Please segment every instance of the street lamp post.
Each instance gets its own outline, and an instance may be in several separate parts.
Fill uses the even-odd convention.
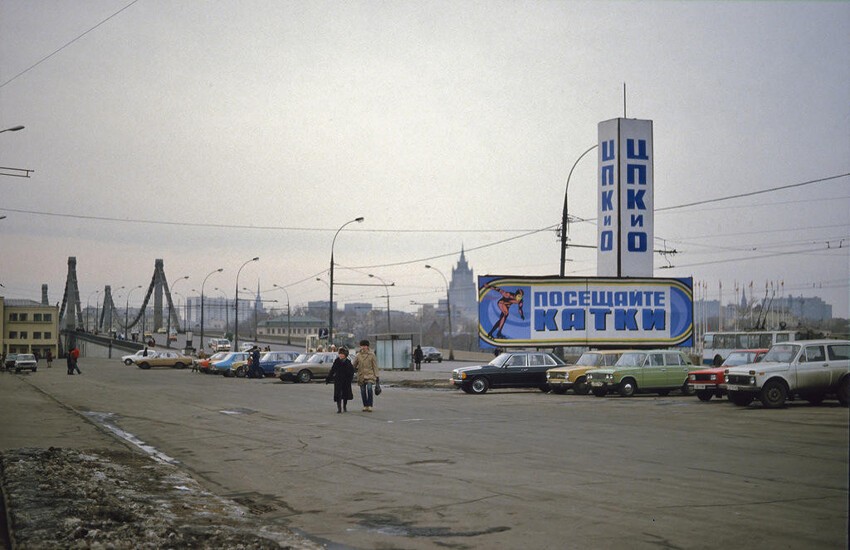
[[[128,337],[128,328],[129,319],[128,321],[129,302],[129,298],[133,290],[142,288],[142,284],[132,288],[128,290],[126,298],[125,311],[125,323],[124,327],[125,331],[125,341]]]
[[[286,295],[287,299],[287,345],[291,345],[291,321],[290,298],[288,292],[285,288],[276,284],[273,284],[273,287],[284,291]]]
[[[560,275],[562,278],[565,274],[565,269],[567,242],[568,208],[568,190],[571,176],[580,160],[590,152],[598,147],[597,143],[582,153],[576,160],[569,173],[566,181],[564,202],[561,227],[561,245],[560,268]]]
[[[235,318],[234,322],[235,326],[234,333],[234,346],[233,350],[238,352],[238,327],[239,319],[238,314],[239,292],[238,282],[241,271],[247,264],[252,262],[259,261],[259,257],[255,257],[242,264],[242,265],[237,272],[236,282],[235,305]]]
[[[332,345],[333,341],[333,317],[334,307],[333,296],[334,274],[334,252],[335,240],[342,229],[348,225],[355,222],[359,223],[364,221],[365,217],[358,217],[353,220],[348,221],[338,228],[334,236],[331,249],[330,269],[329,280],[330,278],[329,291],[330,296],[329,305],[329,322],[328,345]]]
[[[201,311],[200,320],[201,322],[200,349],[204,349],[204,288],[206,281],[209,277],[215,273],[219,273],[223,271],[223,268],[218,268],[207,275],[204,279],[201,286]]]
[[[450,352],[449,353],[449,360],[454,360],[453,345],[453,336],[451,316],[450,296],[448,280],[442,272],[436,268],[430,265],[424,266],[428,269],[432,269],[441,275],[444,280],[446,285],[447,305],[448,323]]]
[[[371,278],[376,278],[384,285],[386,293],[387,305],[387,332],[389,335],[392,331],[391,330],[390,300],[390,297],[388,287],[391,286],[395,286],[394,282],[388,285],[382,278],[378,276],[373,274],[367,275]]]
[[[223,308],[225,315],[225,333],[229,325],[229,308],[227,302],[227,297],[225,291],[219,287],[215,287],[214,290],[218,291],[221,293],[224,300],[223,303]]]

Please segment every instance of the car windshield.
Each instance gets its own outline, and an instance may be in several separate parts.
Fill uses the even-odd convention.
[[[791,344],[779,344],[772,346],[762,360],[762,362],[790,362],[798,353],[800,346]]]
[[[307,362],[307,361],[310,356],[309,354],[303,353],[297,356],[293,362],[296,363],[302,363]]]
[[[746,364],[752,362],[750,358],[752,353],[749,352],[731,352],[724,362],[722,366],[736,366]]]
[[[211,362],[213,360],[217,360],[222,359],[228,354],[225,352],[218,352],[211,356],[210,358]]]
[[[615,366],[633,367],[640,366],[643,364],[646,357],[646,353],[624,353],[616,363]]]
[[[17,360],[25,361],[30,360],[35,360],[35,359],[34,355],[30,354],[19,354],[21,355],[17,355]]]
[[[583,353],[575,363],[576,366],[596,366],[602,364],[603,355],[598,353]]]
[[[489,365],[500,367],[502,367],[506,362],[513,354],[511,353],[502,353],[489,362]]]

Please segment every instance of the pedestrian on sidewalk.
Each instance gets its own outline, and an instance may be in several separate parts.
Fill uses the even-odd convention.
[[[77,374],[81,374],[78,364],[78,360],[80,353],[79,349],[75,346],[68,352],[72,359],[72,369],[75,370]]]
[[[369,347],[369,341],[364,339],[360,341],[360,350],[355,357],[353,365],[356,369],[358,382],[360,389],[364,412],[372,412],[374,397],[374,385],[379,382],[379,369],[376,357]]]
[[[421,370],[421,363],[423,359],[424,354],[421,348],[421,345],[417,345],[416,349],[414,350],[413,357],[415,365],[415,370]]]
[[[47,366],[48,368],[52,368],[53,355],[51,350],[48,350],[46,356]]]
[[[326,380],[326,384],[333,382],[334,386],[334,400],[337,405],[337,413],[347,412],[347,402],[353,399],[353,393],[351,387],[354,376],[354,367],[348,357],[349,353],[345,347],[341,347],[338,352],[338,356],[334,361]]]

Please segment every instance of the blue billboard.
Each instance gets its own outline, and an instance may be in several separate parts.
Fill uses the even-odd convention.
[[[693,346],[693,278],[540,277],[487,275],[478,277],[479,339],[481,348],[506,347],[598,346],[649,347]]]

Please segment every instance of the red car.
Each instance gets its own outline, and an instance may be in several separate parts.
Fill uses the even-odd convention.
[[[688,376],[688,385],[690,390],[694,391],[701,401],[709,401],[714,396],[721,398],[726,392],[724,380],[724,370],[729,367],[760,362],[767,352],[767,349],[732,350],[720,366],[690,372]]]

